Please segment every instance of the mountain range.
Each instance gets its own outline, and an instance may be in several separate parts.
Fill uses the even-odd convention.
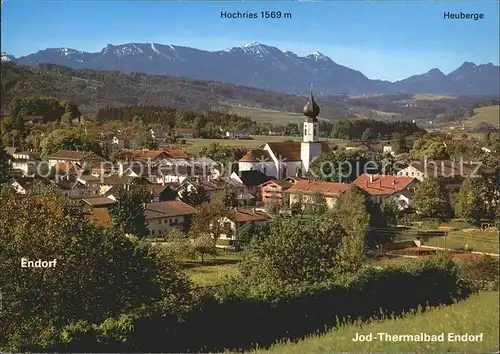
[[[369,79],[361,72],[339,64],[319,52],[301,57],[290,51],[283,52],[278,48],[258,43],[252,43],[219,51],[206,51],[188,47],[148,43],[129,43],[120,45],[108,45],[99,52],[91,53],[68,48],[50,48],[18,58],[3,52],[0,60],[14,62],[25,65],[36,66],[42,63],[50,63],[78,69],[112,70],[127,73],[137,72],[149,74],[177,76],[249,86],[272,91],[287,93],[302,94],[309,90],[310,84],[314,83],[314,90],[326,95],[335,94],[361,94],[418,93],[472,95],[499,95],[500,68],[490,63],[478,65],[466,61],[458,68],[447,75],[437,68],[396,82]]]

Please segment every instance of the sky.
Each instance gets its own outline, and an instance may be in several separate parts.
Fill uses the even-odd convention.
[[[297,1],[167,1],[71,0],[61,1],[3,0],[1,7],[1,50],[19,57],[47,48],[67,47],[89,52],[98,52],[108,44],[139,42],[180,45],[213,51],[254,42],[266,44],[304,56],[318,50],[337,63],[360,71],[370,78],[394,81],[438,67],[446,74],[460,66],[464,61],[499,64],[499,3],[493,0],[459,1],[329,1],[315,2],[307,0]],[[291,14],[291,19],[221,19],[221,11],[259,13],[263,11],[278,11]],[[483,13],[485,18],[477,21],[444,19],[444,12]]]

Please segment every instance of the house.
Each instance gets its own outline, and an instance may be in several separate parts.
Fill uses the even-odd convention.
[[[283,192],[289,195],[290,202],[290,207],[297,203],[301,203],[305,209],[309,208],[318,201],[315,197],[321,197],[325,199],[326,203],[329,208],[334,208],[337,202],[337,199],[345,192],[353,186],[347,183],[337,183],[304,179],[298,181],[285,191]]]
[[[385,199],[397,193],[408,192],[404,194],[400,194],[394,198],[405,203],[403,208],[407,208],[411,203],[411,199],[418,180],[414,177],[400,176],[367,174],[363,174],[356,179],[353,183],[356,186],[367,193],[374,202],[380,203]]]
[[[189,228],[191,219],[197,212],[197,210],[189,205],[178,200],[170,200],[172,201],[167,201],[151,203],[146,203],[144,212],[147,225],[150,233],[150,237],[163,237],[167,236],[169,231],[176,229],[187,232]]]
[[[100,194],[100,188],[101,182],[100,184],[101,179],[100,177],[96,177],[92,175],[81,175],[77,177],[77,181],[84,185],[88,190],[88,195],[93,196],[99,196]]]
[[[32,175],[36,173],[39,165],[41,162],[40,158],[41,154],[37,152],[27,151],[23,152],[13,152],[11,160],[11,165],[12,169],[19,170],[22,172],[22,175],[27,176]]]
[[[115,135],[112,140],[112,143],[118,146],[119,148],[124,149],[135,149],[136,145],[136,141],[126,136],[120,135]]]
[[[189,138],[193,138],[195,137],[194,130],[190,128],[176,128],[174,129],[173,130],[174,136],[188,139]]]
[[[273,136],[282,136],[286,135],[285,132],[285,131],[269,130],[268,133],[268,135]]]
[[[396,192],[387,198],[393,200],[396,204],[397,205],[399,210],[405,210],[412,207],[413,203],[414,191],[410,190],[402,190],[404,191]]]
[[[55,153],[49,156],[47,159],[50,167],[52,167],[59,163],[70,164],[78,166],[81,169],[91,168],[104,162],[104,160],[99,156],[92,152],[82,151],[60,150]]]
[[[109,196],[107,193],[115,186],[120,187],[126,188],[132,184],[135,177],[112,175],[107,177],[103,177],[100,181],[100,195]]]
[[[319,122],[317,118],[320,110],[311,93],[310,98],[303,110],[305,116],[305,120],[303,124],[303,137],[302,142],[287,141],[283,142],[269,142],[260,148],[249,151],[246,155],[241,158],[238,163],[239,171],[259,170],[268,176],[278,179],[283,179],[290,176],[305,176],[309,170],[310,165],[314,159],[322,153],[330,151],[331,147],[328,143],[319,141]]]
[[[221,227],[222,232],[218,236],[218,240],[228,240],[227,246],[218,245],[218,247],[232,247],[237,239],[238,231],[239,229],[248,224],[255,226],[264,226],[271,220],[270,216],[262,210],[254,208],[239,208],[239,207],[230,210],[226,216],[220,220],[217,221]]]
[[[188,156],[184,150],[180,149],[170,149],[150,150],[144,149],[140,150],[128,149],[124,149],[117,155],[117,160],[118,174],[123,175],[124,171],[134,163],[140,163],[151,166],[156,166],[161,163],[166,159],[177,159],[187,161]]]
[[[57,191],[60,196],[72,198],[81,198],[85,197],[92,196],[90,193],[90,189],[84,184],[80,182],[76,176],[71,176],[67,175],[61,176],[56,175],[55,180],[51,181],[56,188]]]
[[[397,176],[404,176],[415,177],[417,180],[422,181],[426,178],[430,177],[434,177],[451,181],[455,181],[459,183],[467,177],[482,174],[490,176],[495,176],[495,170],[485,165],[479,161],[449,160],[425,160],[411,161],[408,165],[397,172]]]
[[[281,205],[283,204],[284,196],[283,192],[290,188],[293,184],[290,180],[271,180],[264,183],[259,186],[259,193],[260,199],[263,203],[267,203],[274,202],[278,203]]]
[[[46,178],[41,177],[37,176],[29,177],[25,176],[23,177],[16,177],[12,179],[10,183],[12,188],[19,194],[26,194],[32,191],[37,192],[42,191],[48,189],[53,189],[52,183]]]
[[[238,173],[234,172],[231,174],[229,178],[241,184],[245,185],[248,193],[256,197],[259,191],[259,186],[268,181],[272,179],[271,177],[262,172],[258,170],[245,170]]]
[[[249,133],[245,131],[227,131],[225,135],[227,139],[248,139],[249,137]]]

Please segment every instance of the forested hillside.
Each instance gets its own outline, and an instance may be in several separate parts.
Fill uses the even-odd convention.
[[[75,102],[82,113],[94,113],[105,106],[114,107],[137,105],[158,105],[197,111],[224,110],[227,104],[240,104],[244,106],[294,112],[300,112],[307,98],[295,95],[282,94],[241,86],[192,79],[134,73],[129,75],[114,71],[78,70],[52,64],[41,64],[37,68],[22,66],[4,61],[1,66],[2,85],[1,90],[1,111],[7,111],[9,102],[16,97],[43,96],[51,96]],[[339,102],[330,99],[326,101],[318,98],[324,118],[342,119],[349,115],[348,110]]]

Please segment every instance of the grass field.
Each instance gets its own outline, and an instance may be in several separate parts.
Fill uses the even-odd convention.
[[[451,231],[444,237],[432,237],[424,241],[424,245],[455,249],[464,249],[466,245],[473,251],[499,254],[499,241],[497,232],[479,231],[475,232]]]
[[[457,96],[453,95],[446,95],[428,94],[415,94],[413,98],[415,100],[421,100],[434,101],[446,99],[457,99]]]
[[[279,111],[240,106],[236,105],[232,105],[231,108],[232,112],[241,116],[246,116],[259,123],[281,124],[285,125],[289,123],[299,123],[304,120],[304,116],[300,114],[296,113]]]
[[[482,122],[485,122],[494,126],[498,126],[499,124],[500,106],[496,105],[497,106],[490,106],[478,108],[474,110],[475,115],[468,119],[473,125],[477,125]]]
[[[248,149],[253,149],[263,145],[268,142],[281,142],[289,140],[298,141],[302,141],[302,137],[296,136],[266,136],[256,135],[251,137],[254,139],[244,140],[220,139],[186,139],[186,144],[181,146],[190,154],[198,154],[202,148],[216,142],[221,145],[235,148],[240,147]],[[342,147],[348,142],[347,140],[337,139],[321,139],[319,140],[331,141]]]
[[[499,326],[498,322],[499,310],[499,292],[486,292],[474,295],[462,302],[449,306],[431,309],[424,313],[417,313],[409,314],[402,318],[390,318],[371,322],[366,324],[354,323],[344,325],[325,334],[310,337],[295,343],[287,342],[276,344],[266,351],[256,351],[260,353],[300,353],[365,352],[469,352],[482,353],[499,351]],[[406,341],[394,342],[378,340],[378,333],[386,333],[392,335],[439,334],[444,333],[444,341],[430,342],[412,342]],[[460,334],[483,334],[483,341],[460,342],[448,340],[448,333]],[[358,333],[364,335],[372,333],[374,338],[372,342],[354,342],[353,339]]]
[[[226,277],[234,274],[238,271],[237,266],[240,260],[240,255],[236,253],[230,253],[226,254],[220,254],[213,258],[209,258],[203,263],[191,260],[186,260],[183,264],[186,273],[195,284],[199,286],[212,286],[220,284]]]

